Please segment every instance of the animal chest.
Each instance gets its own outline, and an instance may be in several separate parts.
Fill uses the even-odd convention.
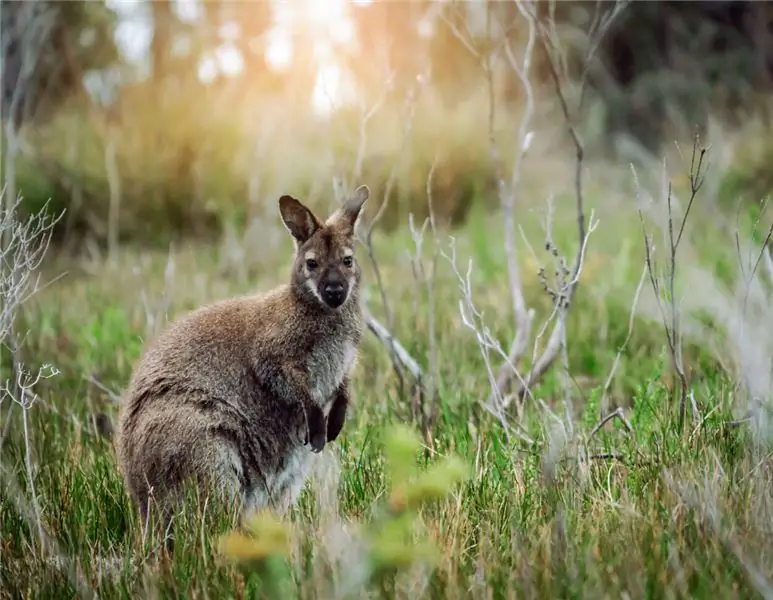
[[[309,378],[313,397],[323,408],[327,409],[334,393],[352,367],[356,356],[356,347],[352,339],[346,338],[338,341],[330,341],[318,344],[310,354],[307,363],[307,371]]]

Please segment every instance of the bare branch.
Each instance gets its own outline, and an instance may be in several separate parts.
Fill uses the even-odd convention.
[[[575,189],[579,245],[571,275],[566,278],[567,285],[559,291],[565,305],[560,311],[566,310],[571,303],[582,268],[589,230],[586,230],[582,179],[584,148],[569,110],[558,68],[557,50],[559,46],[554,21],[550,20],[551,28],[550,32],[538,23],[531,4],[527,8],[523,2],[517,2],[518,9],[531,26],[526,55],[530,59],[535,34],[540,41],[548,57],[548,66],[568,130],[575,147]],[[557,314],[558,318],[546,347],[541,355],[533,361],[534,365],[515,392],[505,399],[505,406],[516,398],[522,398],[549,368],[563,347],[565,314]],[[518,331],[507,361],[502,367],[497,378],[497,389],[500,396],[512,380],[516,364],[523,354],[530,331],[533,314],[520,310],[518,294],[514,291],[513,295]],[[527,107],[530,107],[531,90],[528,84],[528,60],[524,57],[523,68],[519,68],[508,46],[506,52],[510,65],[518,76],[527,94]],[[599,21],[605,25],[591,31],[591,38],[603,36],[612,20],[622,8],[623,3],[618,1],[608,17]],[[588,66],[599,41],[593,41],[586,57],[582,83],[584,87]],[[511,189],[518,182],[521,156],[516,163],[511,180]],[[515,262],[511,249],[515,242],[508,242],[508,268],[512,269]],[[519,285],[517,274],[510,270],[511,288],[516,289]],[[512,214],[512,201],[506,195],[503,202],[507,214]],[[513,217],[505,216],[506,240],[515,238],[508,230],[508,220]],[[522,143],[527,141],[522,120],[521,135]],[[559,308],[555,295],[554,300],[554,310],[549,321]],[[556,252],[551,250],[552,242],[548,239],[547,247],[556,256]]]
[[[413,375],[415,379],[420,380],[422,375],[422,370],[420,366],[410,354],[389,331],[389,330],[370,314],[366,306],[364,309],[366,324],[368,328],[386,347],[391,348],[395,356],[403,367],[407,368],[409,372]]]
[[[522,440],[533,446],[534,441],[523,428],[519,425],[514,429],[510,427],[505,416],[503,402],[496,386],[496,379],[491,360],[492,352],[506,361],[507,355],[484,322],[483,315],[475,306],[472,296],[472,260],[468,260],[468,266],[465,276],[458,270],[455,241],[452,237],[450,243],[450,254],[444,251],[440,252],[450,264],[457,278],[461,292],[461,299],[459,303],[459,311],[463,324],[471,330],[475,335],[477,343],[484,361],[487,375],[494,394],[494,401],[484,403],[484,408],[499,420],[502,425],[509,440],[511,431]],[[516,371],[516,377],[520,376]]]
[[[628,329],[626,337],[619,349],[614,360],[606,381],[602,390],[602,400],[601,398],[602,409],[606,409],[608,405],[608,398],[607,394],[621,357],[622,353],[627,346],[632,335],[637,306],[638,302],[648,270],[645,264],[634,294],[629,317]]]
[[[505,44],[508,62],[520,80],[526,96],[526,105],[519,127],[517,142],[519,147],[508,185],[503,178],[500,159],[494,132],[494,110],[492,72],[488,69],[490,103],[489,126],[490,150],[497,175],[500,200],[503,212],[505,235],[505,246],[512,301],[516,324],[516,335],[511,346],[505,365],[501,368],[496,381],[497,388],[501,394],[509,379],[512,371],[525,352],[533,323],[534,311],[526,309],[519,269],[515,240],[515,219],[516,189],[520,182],[522,162],[531,144],[533,135],[528,129],[534,106],[532,86],[528,78],[536,35],[535,21],[520,3],[516,5],[529,23],[529,34],[521,68],[518,64],[509,46]],[[490,20],[490,6],[487,10],[487,16]]]
[[[665,278],[665,283],[661,282],[655,261],[654,248],[647,232],[641,208],[638,210],[643,233],[645,252],[645,261],[650,277],[650,282],[654,291],[666,337],[672,367],[679,382],[679,429],[685,433],[687,405],[689,397],[687,377],[683,366],[681,326],[679,320],[680,309],[676,296],[677,253],[693,203],[704,181],[707,164],[705,160],[708,148],[701,146],[696,135],[693,144],[693,151],[689,171],[690,197],[683,217],[675,236],[673,205],[672,200],[673,196],[671,182],[667,184],[666,198],[667,222],[666,222],[668,262]],[[697,419],[697,406],[693,402],[694,415]],[[632,165],[634,176],[638,194],[638,182]],[[666,311],[666,302],[668,306],[668,315]]]
[[[112,261],[116,261],[116,254],[118,250],[122,193],[120,172],[118,166],[116,142],[117,134],[112,123],[109,122],[105,150],[105,168],[108,182],[109,194],[108,219],[108,258]]]
[[[380,323],[369,310],[366,299],[362,299],[367,327],[388,350],[394,370],[398,378],[401,394],[405,389],[405,378],[403,370],[407,370],[412,376],[417,387],[421,388],[423,384],[423,372],[419,364],[391,332],[394,332],[394,320],[373,244],[373,236],[376,226],[387,210],[393,187],[397,177],[399,161],[403,154],[411,134],[415,113],[415,109],[421,86],[427,78],[420,76],[406,98],[404,125],[400,148],[387,180],[382,201],[376,213],[368,225],[364,237],[357,233],[357,239],[365,247],[376,281],[376,285],[386,317],[386,325]],[[366,146],[367,123],[376,115],[383,105],[387,90],[368,110],[362,101],[360,107],[359,141],[353,169],[353,176],[355,180],[360,178],[365,156]],[[335,179],[332,186],[339,202],[343,200],[344,190],[350,187]]]
[[[424,381],[424,387],[413,395],[413,418],[419,421],[427,444],[430,448],[434,447],[431,431],[437,416],[439,401],[437,394],[439,379],[439,363],[437,347],[435,315],[435,288],[438,258],[441,253],[433,203],[432,184],[438,158],[436,155],[430,168],[427,178],[426,187],[429,215],[420,229],[416,228],[412,212],[409,216],[409,224],[416,252],[411,256],[412,268],[416,285],[416,293],[414,315],[418,316],[418,302],[422,293],[421,286],[423,281],[426,291],[428,330],[428,352],[427,361],[429,371]],[[423,256],[423,248],[424,236],[429,225],[437,245],[430,262],[430,273],[425,271]]]
[[[634,429],[626,417],[622,408],[620,407],[610,413],[599,422],[592,430],[589,435],[589,438],[593,438],[601,429],[605,425],[614,419],[619,419],[631,436],[635,437]]]

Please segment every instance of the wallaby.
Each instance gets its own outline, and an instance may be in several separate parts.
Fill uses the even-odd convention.
[[[145,350],[132,373],[115,431],[116,457],[128,489],[145,520],[150,500],[168,512],[179,500],[183,482],[194,480],[199,489],[241,502],[241,513],[270,506],[282,512],[294,504],[305,483],[311,452],[320,453],[327,442],[335,441],[344,425],[349,398],[349,376],[365,326],[358,293],[362,271],[355,258],[355,228],[370,190],[363,185],[324,222],[298,200],[285,194],[278,201],[280,215],[296,246],[290,282],[260,295],[228,299],[201,307],[171,323]]]

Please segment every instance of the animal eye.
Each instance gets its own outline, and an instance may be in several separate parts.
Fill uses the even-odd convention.
[[[306,264],[306,265],[309,270],[313,270],[317,268],[318,264],[316,260],[312,259],[307,259]]]
[[[344,266],[348,268],[351,268],[353,264],[353,259],[351,256],[348,256],[344,257],[343,262]]]

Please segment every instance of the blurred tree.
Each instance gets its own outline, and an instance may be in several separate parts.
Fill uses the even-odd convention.
[[[179,23],[172,10],[172,4],[170,0],[156,0],[151,2],[153,21],[153,33],[151,47],[152,76],[158,82],[164,80],[168,74],[169,64],[171,56],[170,50],[172,45],[176,27]]]
[[[86,96],[83,75],[89,71],[103,69],[117,62],[119,55],[114,37],[116,14],[102,2],[57,2],[50,0],[37,0],[34,4],[17,0],[3,0],[0,15],[0,37],[2,41],[2,98],[4,118],[13,117],[18,127],[22,122],[47,119],[62,101],[73,96]],[[29,55],[25,60],[25,47],[29,51],[28,38],[36,38],[34,65],[29,64]],[[15,93],[17,97],[14,115],[8,114]]]
[[[499,3],[480,4],[466,1],[462,2],[456,1],[450,4],[443,17],[436,20],[433,34],[429,40],[429,53],[432,66],[432,74],[433,84],[439,91],[444,103],[450,107],[468,98],[471,90],[478,89],[486,85],[483,57],[488,55],[492,40],[496,37],[495,29],[504,25],[503,12]],[[490,21],[486,18],[492,12]]]
[[[351,8],[351,18],[354,24],[357,40],[357,51],[346,58],[347,65],[357,79],[372,89],[373,85],[384,86],[387,73],[391,74],[392,92],[398,97],[402,96],[413,84],[417,75],[423,71],[421,58],[424,54],[424,43],[419,34],[418,24],[429,3],[421,1],[415,2],[374,2],[367,4],[354,4]]]
[[[714,0],[687,2],[630,2],[602,41],[597,54],[598,62],[590,71],[589,84],[605,107],[607,133],[628,132],[650,149],[656,149],[666,128],[680,122],[690,128],[703,126],[710,112],[730,117],[738,110],[757,110],[762,106],[754,100],[759,93],[768,87],[773,69],[773,12],[769,3]],[[569,3],[557,2],[555,8],[556,19],[563,29],[587,30],[597,4],[603,7],[609,3],[581,0]],[[585,49],[581,43],[572,45],[568,54],[576,66]],[[566,40],[582,37],[564,35]],[[545,3],[541,4],[542,13],[546,12]]]
[[[243,72],[240,78],[242,91],[247,94],[268,89],[274,89],[279,83],[279,79],[271,69],[266,59],[267,41],[267,33],[272,25],[272,12],[270,3],[266,1],[256,2],[248,2],[237,0],[223,0],[223,15],[238,25],[238,35],[234,41],[236,47],[240,53],[243,60]]]

